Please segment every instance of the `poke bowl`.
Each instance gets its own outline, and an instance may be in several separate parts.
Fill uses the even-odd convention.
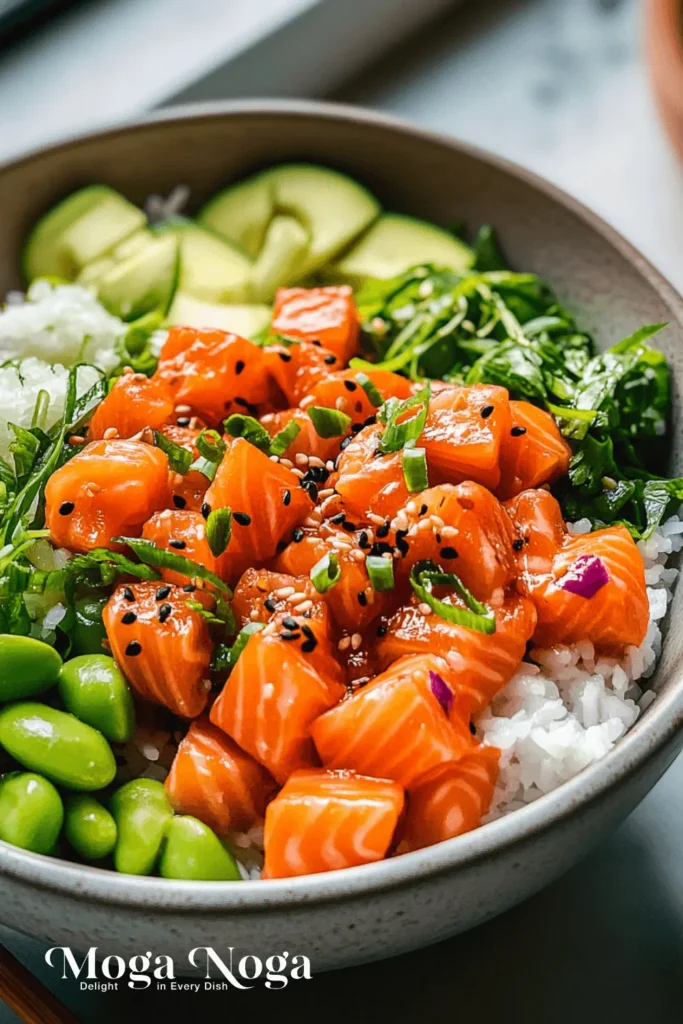
[[[307,955],[317,971],[405,951],[469,928],[521,900],[557,876],[628,814],[682,747],[681,638],[667,623],[680,612],[676,558],[683,542],[679,393],[683,305],[668,283],[607,225],[551,186],[495,157],[378,115],[324,104],[255,102],[184,109],[45,149],[0,169],[0,286],[8,301],[0,315],[0,857],[4,924],[55,944],[132,954],[150,948],[183,964],[196,946],[266,957],[285,949]]]

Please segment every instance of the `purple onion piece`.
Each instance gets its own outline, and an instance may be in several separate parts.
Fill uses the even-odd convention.
[[[604,586],[610,582],[610,576],[604,563],[599,557],[591,555],[581,555],[575,561],[564,576],[555,582],[557,586],[569,592],[587,599],[591,598]]]
[[[454,698],[454,694],[443,678],[434,671],[430,670],[429,675],[430,687],[431,691],[441,706],[447,716],[450,712]]]

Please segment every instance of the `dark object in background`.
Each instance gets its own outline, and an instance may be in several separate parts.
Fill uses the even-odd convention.
[[[53,16],[69,8],[83,6],[92,0],[0,0],[0,47],[16,41],[24,35],[36,29]]]

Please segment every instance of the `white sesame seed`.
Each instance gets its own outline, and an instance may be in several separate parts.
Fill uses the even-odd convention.
[[[333,472],[335,468],[335,465],[333,460],[329,460],[325,463],[325,467],[329,472]]]
[[[271,455],[270,457],[270,461],[272,461],[276,463],[279,463],[280,460],[278,456],[276,455]]]
[[[304,520],[304,526],[314,528],[320,526],[321,521],[321,517],[315,513]]]
[[[405,510],[408,514],[412,515],[416,515],[417,511],[417,506],[415,501],[411,500],[405,505]]]
[[[211,691],[212,684],[210,679],[202,679],[201,684],[202,687],[207,693]]]
[[[346,401],[343,396],[339,396],[335,402],[335,408],[342,412],[346,405]]]
[[[308,600],[303,601],[297,605],[297,613],[301,614],[305,613],[313,608],[313,603],[310,599],[306,599]]]
[[[293,464],[290,460],[286,458],[280,457],[279,460],[281,465],[288,469],[292,469]]]
[[[309,465],[319,468],[325,468],[325,463],[319,458],[315,456],[309,456],[308,461]]]
[[[423,617],[427,617],[432,614],[432,610],[428,604],[424,603],[420,603],[418,606],[418,610]]]
[[[250,613],[249,617],[251,621],[257,621],[259,617],[259,612],[257,609],[253,609]]]
[[[367,516],[368,520],[378,526],[383,526],[385,522],[384,518],[374,513],[368,513]]]
[[[301,469],[293,468],[289,471],[299,479],[303,479],[304,475],[304,474]]]
[[[446,525],[441,530],[442,538],[449,539],[457,536],[458,532],[456,528],[452,526]]]
[[[286,586],[278,589],[273,592],[273,596],[279,599],[285,599],[291,597],[295,592],[295,588],[291,586]]]
[[[365,556],[364,552],[359,549],[353,549],[350,553],[350,557],[359,562],[364,561],[366,556]]]
[[[353,650],[357,650],[361,646],[362,642],[362,635],[359,633],[354,633],[351,637],[351,645]]]
[[[433,530],[433,525],[430,521],[430,519],[422,519],[417,525],[417,529],[421,531],[429,530]]]
[[[297,453],[295,457],[295,461],[296,465],[301,467],[309,465],[309,456],[302,453]]]
[[[190,405],[185,404],[180,404],[175,406],[175,412],[180,415],[186,414],[190,414],[192,410]]]
[[[434,527],[438,530],[442,530],[444,526],[444,521],[438,516],[434,515],[430,515],[429,520]]]
[[[119,430],[115,427],[108,427],[103,433],[103,439],[107,440],[117,438],[119,437]]]
[[[347,650],[351,643],[351,638],[347,636],[341,639],[338,643],[338,649],[341,651]]]
[[[308,599],[304,592],[298,592],[291,596],[290,603],[293,607]]]
[[[335,494],[334,488],[326,488],[318,492],[318,497],[323,500]]]
[[[69,439],[69,444],[74,446],[81,445],[85,443],[85,437],[78,435],[72,435]]]

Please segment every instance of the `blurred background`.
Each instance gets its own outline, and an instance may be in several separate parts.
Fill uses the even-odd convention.
[[[79,0],[0,0],[0,160],[52,140],[179,103],[262,96],[325,98],[377,108],[487,148],[540,173],[591,206],[624,234],[683,291],[683,3],[679,0]],[[41,946],[0,929],[0,939],[48,983],[84,1023],[147,1019],[151,1014],[191,1012],[213,1022],[238,1008],[250,1021],[273,1011],[317,1020],[323,1008],[327,1019],[414,1021],[427,1015],[437,1024],[469,1012],[486,1021],[506,1015],[529,1024],[625,1021],[680,1024],[683,1014],[683,762],[681,758],[615,836],[572,872],[528,903],[460,938],[401,959],[323,977],[282,993],[233,993],[229,999],[129,993],[101,996],[58,981],[44,965]],[[0,1024],[17,1020],[0,1005]]]

